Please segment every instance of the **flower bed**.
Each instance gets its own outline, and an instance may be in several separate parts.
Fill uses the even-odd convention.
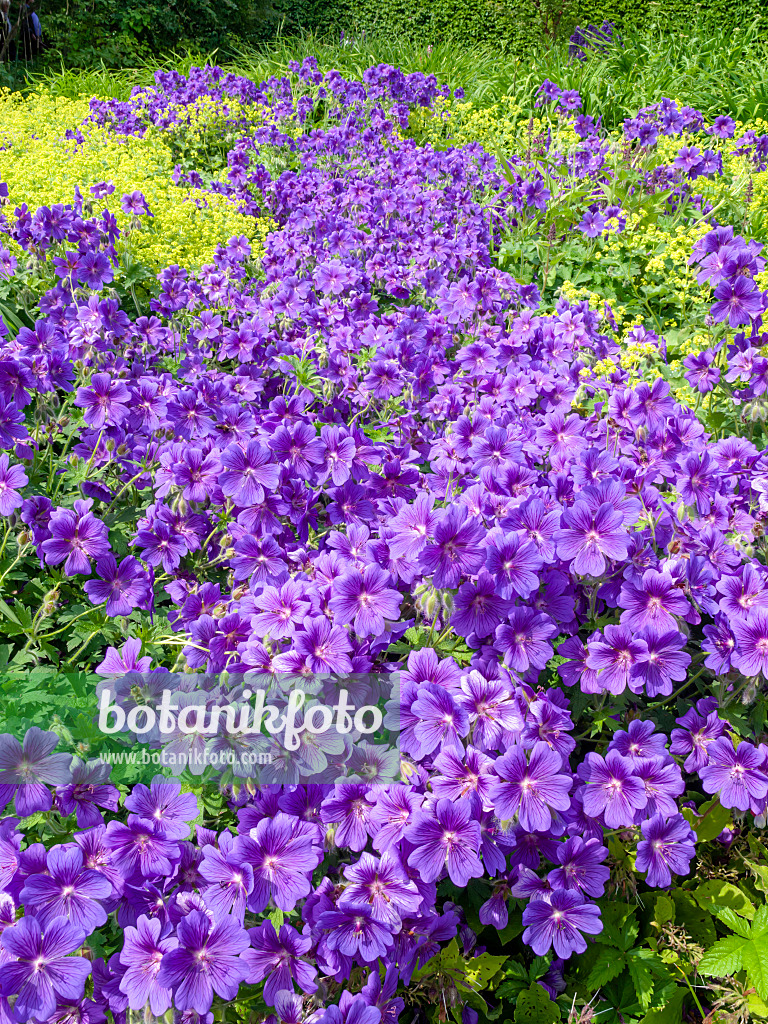
[[[309,60],[261,86],[211,68],[164,74],[125,103],[97,100],[67,132],[68,159],[47,205],[31,211],[21,168],[33,167],[38,141],[19,128],[1,156],[15,169],[2,228],[0,395],[4,696],[0,776],[7,815],[0,826],[0,1021],[121,1021],[132,1011],[178,1019],[373,1024],[380,1020],[665,1021],[767,1017],[768,862],[761,839],[768,806],[765,678],[768,673],[768,594],[763,533],[768,507],[761,246],[721,221],[748,196],[758,219],[767,136],[662,100],[607,139],[572,94],[544,82],[540,123],[506,124],[505,153],[451,135],[457,102],[431,78],[379,65],[350,82]],[[151,173],[169,209],[227,210],[243,228],[148,280],[146,269],[167,250],[139,176],[154,152],[173,182]],[[269,731],[212,733],[197,715],[226,703],[239,716],[257,689],[287,714],[294,691],[306,693],[294,750]],[[309,709],[344,692],[382,710],[382,743],[367,741],[365,725],[318,738]],[[68,203],[67,174],[93,173],[98,149],[132,154],[119,182],[83,180]],[[182,710],[167,731],[156,723],[163,692]],[[66,145],[53,133],[39,151]]]

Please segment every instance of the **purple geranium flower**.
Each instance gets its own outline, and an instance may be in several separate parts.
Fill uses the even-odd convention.
[[[638,844],[636,862],[637,871],[647,871],[647,884],[656,887],[671,885],[672,873],[686,875],[690,869],[690,862],[695,854],[695,846],[696,836],[681,814],[674,814],[670,819],[659,813],[644,821],[641,827],[643,838]]]
[[[85,982],[91,970],[91,964],[86,958],[69,956],[83,944],[85,934],[82,928],[63,918],[51,920],[44,932],[37,918],[27,916],[3,931],[0,941],[5,951],[17,959],[3,964],[0,974],[0,994],[7,997],[15,994],[14,1017],[20,1021],[47,1021],[55,1011],[57,998],[76,1001],[82,996]]]
[[[274,1005],[278,993],[283,990],[292,990],[294,981],[298,984],[303,993],[311,993],[317,990],[315,979],[318,969],[300,958],[309,951],[312,944],[312,936],[302,936],[291,925],[283,924],[277,932],[271,920],[249,930],[251,947],[241,955],[250,970],[246,980],[250,984],[265,981],[263,996],[267,1005]]]
[[[195,794],[181,792],[181,783],[174,781],[170,781],[162,776],[157,776],[152,780],[150,788],[140,783],[135,785],[125,803],[125,807],[139,817],[157,824],[169,839],[185,839],[189,834],[189,823],[198,816],[199,810]]]
[[[143,915],[137,919],[136,927],[127,926],[124,930],[124,943],[119,955],[119,961],[126,969],[119,983],[120,991],[126,995],[131,1009],[137,1011],[149,1006],[154,1016],[159,1017],[172,1006],[172,993],[170,987],[160,984],[158,977],[164,956],[178,947],[178,940],[164,929],[159,918],[151,919]]]
[[[107,921],[107,914],[101,902],[108,899],[112,893],[112,885],[104,875],[84,866],[83,852],[77,845],[68,844],[48,850],[46,862],[47,874],[33,874],[26,879],[20,896],[26,907],[33,910],[42,927],[46,928],[54,918],[65,918],[82,928],[87,936]]]
[[[178,946],[164,953],[157,979],[158,985],[174,990],[174,1005],[180,1010],[194,1010],[200,1014],[206,1013],[212,1004],[214,992],[225,1000],[232,1000],[236,996],[240,982],[247,976],[248,967],[240,955],[249,945],[248,935],[243,927],[231,918],[226,918],[212,924],[207,915],[197,909],[180,921],[177,930]]]
[[[8,455],[4,453],[0,457],[0,515],[5,517],[9,516],[18,508],[22,506],[23,500],[19,492],[28,482],[28,478],[23,468],[18,465],[9,465]]]
[[[350,572],[335,580],[333,584],[333,593],[329,605],[337,624],[353,623],[354,629],[359,636],[380,635],[385,631],[385,619],[397,620],[402,597],[397,591],[390,588],[390,574],[374,563],[365,567],[361,573],[356,571]]]
[[[587,902],[579,892],[571,890],[558,890],[552,893],[549,900],[537,899],[529,903],[523,911],[523,923],[525,927],[522,940],[529,945],[538,956],[544,956],[553,946],[557,956],[566,960],[574,953],[583,953],[587,947],[583,934],[599,934],[603,929],[599,908],[595,905]]]
[[[258,913],[265,909],[271,898],[282,911],[291,911],[299,899],[309,894],[311,887],[310,876],[322,857],[316,846],[317,832],[316,826],[300,822],[298,818],[281,812],[270,818],[263,818],[249,835],[241,835],[236,840],[234,848],[235,854],[253,867],[254,885],[247,904],[253,913]]]
[[[16,811],[22,817],[50,809],[52,805],[52,795],[48,785],[67,785],[71,780],[72,755],[64,753],[52,753],[59,741],[59,736],[52,732],[44,732],[37,727],[32,727],[26,733],[22,744],[14,737],[8,734],[0,734],[0,802],[7,803],[15,789],[16,796]]]
[[[452,882],[461,887],[466,886],[470,878],[483,876],[483,867],[478,856],[481,835],[479,822],[472,818],[471,809],[467,804],[455,804],[447,799],[442,799],[433,804],[432,813],[418,810],[405,832],[405,837],[415,848],[408,857],[408,864],[419,872],[423,880],[428,882],[437,880],[446,866]]]
[[[41,543],[47,565],[56,565],[63,561],[65,575],[72,576],[79,574],[89,575],[91,571],[90,558],[99,558],[109,552],[110,546],[107,525],[89,512],[94,501],[79,499],[74,502],[74,510],[59,508],[51,515],[49,526],[51,537]]]
[[[544,742],[540,741],[534,745],[528,762],[525,751],[520,746],[513,746],[495,762],[494,769],[500,780],[490,791],[490,798],[497,816],[503,821],[511,821],[516,815],[522,827],[527,831],[545,832],[550,828],[552,821],[552,811],[566,811],[570,805],[569,793],[572,783],[571,775],[562,774],[562,757]]]
[[[451,506],[434,528],[434,542],[427,545],[420,555],[420,564],[424,571],[432,576],[436,588],[453,588],[458,586],[462,576],[476,574],[486,561],[483,545],[485,530],[476,520],[469,518],[467,505],[460,504]]]
[[[636,811],[646,806],[647,798],[643,782],[634,775],[632,762],[615,751],[609,751],[604,759],[596,753],[589,752],[576,773],[585,784],[582,789],[583,800],[585,813],[594,818],[601,816],[609,828],[633,825]]]
[[[718,794],[723,807],[747,811],[752,804],[764,800],[768,792],[768,774],[765,769],[763,756],[752,744],[742,741],[735,750],[732,743],[727,737],[723,736],[712,742],[708,750],[708,762],[699,771],[704,790],[711,794]]]

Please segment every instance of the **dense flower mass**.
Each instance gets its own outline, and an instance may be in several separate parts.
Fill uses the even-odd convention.
[[[309,735],[253,782],[243,754],[274,749],[267,734],[225,738],[179,727],[166,747],[187,760],[183,782],[159,776],[121,795],[104,764],[55,751],[57,734],[34,727],[21,739],[0,736],[0,798],[9,815],[0,824],[0,1021],[121,1021],[129,1008],[208,1022],[212,1006],[240,999],[252,1019],[316,1024],[399,1019],[410,986],[422,996],[456,947],[487,982],[502,968],[477,939],[485,927],[506,931],[544,961],[541,985],[554,999],[567,963],[617,931],[602,921],[629,894],[663,889],[690,872],[699,848],[731,821],[764,823],[768,814],[768,754],[763,725],[741,713],[768,678],[768,577],[763,563],[768,457],[752,438],[715,436],[660,376],[639,382],[622,366],[611,314],[561,294],[550,309],[538,283],[523,283],[494,260],[507,217],[534,233],[551,197],[535,157],[502,165],[476,144],[439,150],[408,138],[409,114],[448,94],[432,77],[373,66],[356,83],[307,60],[287,77],[258,85],[215,68],[163,73],[127,102],[93,101],[88,123],[122,138],[178,137],[193,114],[213,104],[234,138],[222,181],[178,165],[176,176],[275,224],[257,260],[245,228],[200,269],[164,267],[146,311],[111,286],[119,273],[117,221],[78,195],[71,204],[16,210],[2,220],[8,286],[36,290],[30,323],[3,322],[0,358],[0,512],[18,549],[0,580],[46,575],[37,616],[17,621],[40,656],[64,669],[85,651],[114,692],[126,738],[152,752],[162,744],[140,717],[169,685],[178,708],[222,695],[222,673],[270,681],[283,691],[327,677],[395,676],[398,690],[387,712],[399,731],[399,757],[364,743],[359,729],[320,743]],[[705,396],[725,377],[737,403],[755,402],[766,392],[760,246],[711,221],[690,256],[712,288],[712,346],[686,362],[688,384]],[[580,98],[547,81],[539,94],[577,134],[559,185],[591,200],[571,229],[591,239],[623,226],[598,125],[579,114]],[[668,188],[668,209],[702,219],[711,213],[692,183],[720,171],[715,152],[684,145],[653,181]],[[624,126],[634,150],[706,128],[699,113],[664,100]],[[39,625],[68,601],[91,633],[71,646]],[[647,948],[649,993],[672,977],[659,953]],[[57,814],[63,840],[47,851],[31,831]],[[232,742],[223,777],[192,757]],[[121,202],[132,218],[150,215],[144,196],[133,190]],[[15,259],[22,253],[44,269],[29,284]],[[113,924],[121,936],[115,949],[97,938]],[[636,331],[660,352],[664,341],[638,324]],[[473,984],[451,990],[454,1009]]]

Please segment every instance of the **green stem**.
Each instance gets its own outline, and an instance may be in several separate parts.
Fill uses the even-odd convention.
[[[69,629],[72,624],[78,620],[88,615],[101,605],[87,609],[68,621],[65,626],[58,629],[51,633],[42,635],[37,639],[45,640],[49,639],[62,633]]]

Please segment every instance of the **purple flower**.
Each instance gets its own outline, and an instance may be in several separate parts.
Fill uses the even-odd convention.
[[[340,625],[352,623],[358,636],[381,635],[385,630],[385,619],[397,620],[402,597],[397,591],[389,588],[390,574],[375,564],[368,564],[362,572],[351,571],[333,582],[333,595],[329,603],[335,622]]]
[[[405,837],[415,848],[408,857],[408,864],[419,872],[423,880],[428,882],[437,880],[446,866],[452,883],[464,888],[471,877],[482,877],[483,867],[477,854],[480,844],[480,824],[471,817],[471,808],[466,804],[455,804],[446,798],[434,803],[431,814],[425,811],[417,811],[405,832]]]
[[[553,889],[576,890],[593,897],[599,897],[604,894],[605,884],[610,876],[610,869],[602,863],[608,857],[608,850],[597,840],[593,838],[583,839],[577,836],[569,839],[557,847],[557,857],[560,867],[549,872],[547,879]]]
[[[366,852],[362,853],[357,863],[344,867],[344,873],[348,883],[339,899],[339,907],[356,907],[362,904],[370,905],[374,920],[390,924],[396,928],[400,926],[402,916],[417,913],[423,898],[413,881],[408,880],[403,870],[397,853],[388,850],[380,859]]]
[[[761,673],[768,678],[768,611],[759,608],[747,619],[731,619],[730,624],[738,646],[731,660],[734,667],[747,676],[756,676]]]
[[[185,839],[189,834],[188,822],[193,820],[198,816],[199,810],[196,796],[191,793],[181,793],[181,783],[167,780],[164,776],[156,776],[151,783],[151,789],[140,783],[135,785],[125,802],[125,807],[141,818],[156,824],[169,839]]]
[[[105,612],[109,616],[128,616],[134,608],[146,606],[149,596],[149,583],[147,575],[134,556],[126,556],[118,566],[113,554],[107,553],[97,560],[96,570],[101,580],[88,580],[84,585],[84,589],[92,603],[96,605],[106,602]]]
[[[485,538],[485,531],[479,523],[468,517],[468,509],[465,504],[451,506],[436,525],[434,531],[434,542],[427,545],[420,555],[420,565],[425,573],[433,575],[434,586],[438,588],[453,588],[458,586],[462,576],[472,575],[478,572],[485,562],[485,553],[482,545]]]
[[[81,946],[85,937],[84,929],[63,918],[53,919],[44,932],[37,918],[27,916],[2,932],[0,941],[6,953],[17,959],[3,964],[0,974],[0,994],[7,997],[15,994],[14,1017],[20,1021],[47,1021],[55,1011],[57,998],[76,1001],[82,996],[85,982],[91,970],[90,962],[82,957],[68,956]]]
[[[15,788],[16,795],[15,804],[17,813],[22,817],[51,809],[52,797],[48,785],[65,785],[71,781],[71,771],[72,755],[64,753],[52,753],[60,739],[54,732],[44,732],[37,727],[32,727],[26,733],[22,744],[15,737],[8,734],[0,734],[0,797],[4,796],[6,804]]]
[[[100,901],[108,899],[112,893],[112,886],[106,877],[99,872],[84,867],[82,850],[72,843],[49,849],[46,862],[47,874],[34,874],[27,878],[20,896],[27,908],[33,909],[42,927],[46,928],[54,918],[65,918],[77,925],[88,935],[107,921],[107,915]]]
[[[689,873],[691,861],[695,854],[696,835],[679,812],[668,819],[662,814],[656,814],[641,824],[643,838],[637,845],[636,870],[647,872],[647,884],[654,887],[663,887],[671,884],[673,874],[685,875]]]
[[[84,409],[84,422],[90,426],[101,429],[106,425],[113,426],[120,424],[128,413],[128,404],[132,398],[123,381],[113,381],[109,373],[97,373],[92,376],[89,386],[78,387],[74,405]]]
[[[279,991],[293,990],[294,980],[303,992],[310,993],[317,991],[315,979],[318,969],[300,958],[309,951],[312,944],[312,936],[302,936],[291,925],[283,924],[277,933],[272,922],[268,920],[248,931],[251,947],[241,955],[250,970],[246,980],[250,985],[266,980],[263,992],[264,1001],[269,1005],[274,1005]]]
[[[51,538],[42,542],[46,565],[56,565],[63,561],[65,575],[72,576],[79,574],[87,575],[91,573],[90,558],[99,558],[109,552],[110,548],[107,525],[89,512],[94,501],[79,499],[74,502],[74,510],[59,508],[51,515],[49,526]]]
[[[251,440],[245,450],[237,443],[230,444],[221,454],[221,463],[225,470],[221,478],[222,493],[230,497],[241,507],[256,505],[264,501],[265,489],[273,490],[277,487],[279,479],[279,468],[273,461],[270,451],[257,440]]]
[[[504,533],[499,527],[488,532],[487,540],[486,569],[495,578],[497,591],[501,598],[511,599],[516,596],[527,598],[539,588],[539,573],[542,567],[542,559],[533,543],[522,538],[516,533]]]
[[[57,787],[55,799],[56,808],[65,817],[75,812],[78,828],[89,828],[104,824],[103,815],[95,808],[100,807],[115,812],[118,808],[119,790],[107,782],[111,771],[111,766],[95,759],[86,763],[75,757],[73,764],[70,784]]]
[[[550,828],[552,821],[552,811],[566,811],[570,805],[569,793],[572,783],[571,775],[562,774],[562,758],[544,742],[539,741],[533,746],[529,764],[524,751],[520,746],[513,746],[495,762],[494,769],[501,781],[492,787],[490,796],[496,815],[503,821],[510,821],[517,815],[520,825],[527,831],[545,832]]]
[[[763,312],[763,297],[751,279],[739,275],[734,281],[724,280],[717,285],[714,294],[715,301],[711,308],[711,314],[716,323],[727,319],[731,328],[748,324]]]
[[[178,946],[164,953],[157,979],[157,985],[174,990],[174,1004],[180,1010],[193,1010],[202,1015],[212,1006],[214,992],[225,1000],[234,1000],[240,983],[247,975],[247,965],[240,955],[249,945],[248,935],[242,926],[230,918],[226,918],[211,925],[209,918],[199,910],[194,910],[179,922],[177,930]]]
[[[451,620],[451,625],[459,635],[467,637],[473,634],[482,639],[493,633],[497,626],[502,622],[510,607],[510,602],[499,595],[499,587],[488,572],[481,570],[476,583],[466,583],[461,585],[454,599],[455,610]]]
[[[388,923],[375,920],[370,905],[358,905],[326,911],[320,914],[318,921],[319,926],[330,930],[326,937],[329,948],[351,957],[357,957],[367,963],[372,963],[380,957],[385,957],[392,945],[395,926]]]
[[[201,876],[210,884],[201,891],[206,903],[217,919],[226,916],[231,912],[237,920],[243,921],[248,896],[253,891],[253,868],[236,852],[232,835],[225,831],[219,837],[219,849],[210,844],[203,846],[203,859],[198,869]]]
[[[632,669],[647,645],[636,639],[631,629],[622,625],[606,625],[603,635],[597,634],[589,639],[587,649],[586,668],[597,672],[597,685],[601,689],[615,695],[622,693],[627,687]]]
[[[557,628],[548,615],[538,613],[529,607],[513,608],[508,624],[501,625],[495,630],[496,645],[505,655],[505,662],[518,672],[526,672],[530,668],[542,670],[553,655],[553,648],[547,641],[557,634]]]
[[[637,642],[644,647],[638,654],[637,661],[630,673],[629,688],[635,693],[645,692],[649,697],[672,695],[673,690],[673,680],[681,681],[686,678],[687,669],[691,662],[691,658],[683,649],[686,643],[686,636],[674,629],[664,632],[649,631]]]
[[[708,750],[708,762],[699,771],[705,793],[718,794],[723,807],[747,811],[752,805],[764,800],[768,792],[768,775],[764,767],[762,754],[750,743],[742,741],[735,750],[729,738],[722,736],[711,743]]]
[[[586,902],[583,896],[577,891],[558,890],[552,893],[550,900],[536,899],[529,903],[523,911],[523,923],[525,927],[522,940],[531,946],[536,955],[543,956],[553,947],[557,956],[566,960],[574,953],[583,953],[588,946],[582,934],[599,934],[603,928],[599,909],[596,905]]]
[[[703,707],[707,701],[699,701],[696,708],[689,708],[684,715],[676,720],[676,724],[682,728],[672,730],[671,734],[670,753],[679,756],[687,755],[683,768],[688,772],[697,772],[708,763],[708,747],[726,731],[727,723],[718,717],[715,709],[705,714]]]
[[[618,605],[625,610],[621,616],[621,623],[636,631],[651,627],[660,631],[677,629],[676,615],[685,616],[690,610],[689,604],[677,581],[669,574],[648,568],[643,574],[641,584],[638,588],[630,579],[622,584]]]
[[[4,453],[0,457],[0,515],[5,517],[9,516],[18,508],[22,506],[23,500],[19,492],[29,481],[23,468],[18,465],[10,466],[8,455]]]
[[[607,559],[626,560],[628,536],[624,524],[623,514],[615,510],[611,504],[605,502],[594,513],[587,502],[577,501],[572,507],[564,510],[562,520],[565,526],[556,532],[557,554],[564,559],[571,560],[571,570],[577,574],[598,577],[605,573]]]
[[[607,827],[614,828],[633,825],[636,811],[645,807],[647,800],[644,784],[633,773],[633,763],[615,751],[609,751],[604,759],[596,753],[589,751],[576,773],[585,784],[581,790],[586,814],[594,818],[602,816]]]
[[[689,385],[703,394],[710,392],[719,381],[721,376],[721,369],[713,365],[715,354],[711,349],[701,353],[689,355],[683,360],[683,364],[686,368],[685,378]]]
[[[253,867],[254,885],[248,903],[252,912],[258,913],[265,909],[271,898],[282,911],[291,911],[299,900],[311,891],[310,875],[322,858],[316,846],[317,828],[282,812],[271,818],[263,818],[249,835],[241,835],[236,839],[234,849],[237,856]]]
[[[309,670],[314,673],[342,672],[352,672],[352,664],[347,654],[352,648],[348,635],[342,627],[333,625],[324,616],[316,617],[307,616],[303,623],[304,629],[295,633],[293,640],[293,648],[296,654],[304,659]],[[281,655],[275,658],[275,668],[282,670]]]
[[[126,824],[113,820],[107,825],[105,844],[111,852],[114,863],[128,881],[136,877],[143,879],[156,875],[168,875],[171,871],[171,864],[179,860],[180,854],[178,844],[168,839],[160,827],[151,822],[145,821],[134,815],[129,815]]]
[[[172,1006],[172,988],[159,984],[158,977],[164,955],[177,948],[178,942],[175,937],[165,934],[159,918],[151,919],[143,915],[137,919],[136,927],[127,926],[124,930],[124,943],[119,955],[119,961],[126,969],[119,983],[120,991],[126,995],[131,1009],[137,1011],[149,1006],[153,1015],[159,1018]]]
[[[411,706],[411,712],[417,719],[414,731],[415,739],[418,744],[418,750],[411,751],[415,756],[421,758],[433,753],[437,748],[463,751],[462,738],[466,736],[469,730],[468,713],[457,703],[445,688],[435,684],[428,683],[419,687],[417,699]]]

